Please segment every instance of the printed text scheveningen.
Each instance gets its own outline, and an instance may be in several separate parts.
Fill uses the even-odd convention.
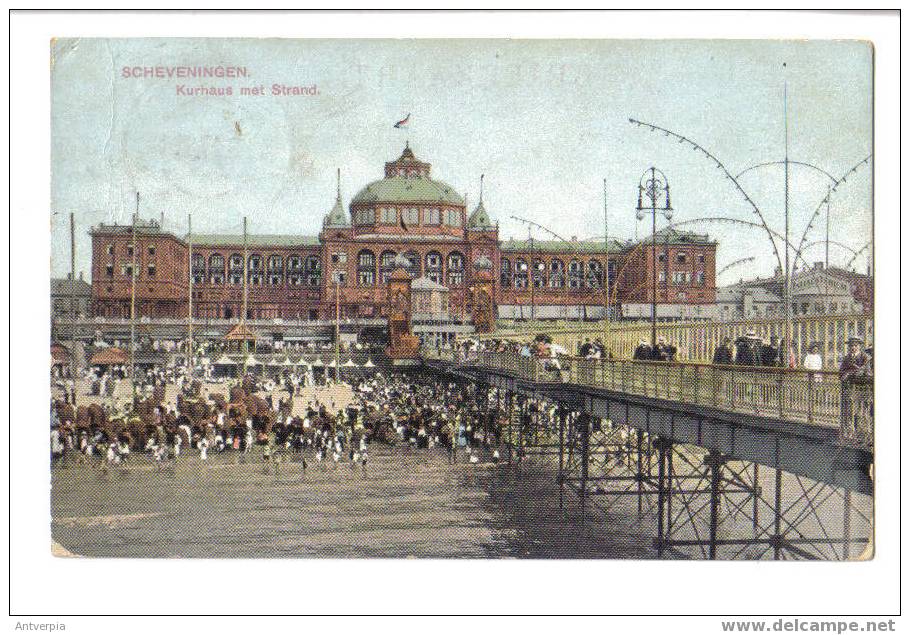
[[[229,66],[220,65],[216,66],[122,66],[122,78],[160,78],[164,79],[177,78],[243,78],[249,76],[248,68],[244,66]]]

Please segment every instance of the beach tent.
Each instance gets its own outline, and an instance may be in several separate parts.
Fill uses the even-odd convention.
[[[362,366],[365,368],[373,368],[376,366],[375,365],[371,360],[369,357],[368,359],[364,365]]]
[[[214,367],[214,373],[216,377],[235,376],[236,372],[237,363],[232,360],[226,355],[222,353],[222,356],[215,361],[213,365]]]
[[[230,359],[226,354],[222,354],[222,356],[217,360],[214,363],[215,366],[236,366],[237,363]]]
[[[352,361],[354,359],[350,359],[342,365],[343,367],[350,368],[354,368],[358,367],[358,365]]]

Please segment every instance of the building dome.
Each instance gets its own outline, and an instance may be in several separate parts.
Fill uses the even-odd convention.
[[[388,202],[393,203],[430,203],[464,205],[464,200],[451,185],[430,178],[430,164],[418,160],[407,144],[400,157],[396,160],[385,164],[385,178],[372,182],[359,191],[351,200],[351,204],[368,204]]]
[[[453,187],[441,181],[437,181],[424,177],[401,177],[395,176],[370,183],[353,197],[352,204],[365,203],[391,202],[414,203],[434,203],[460,205],[465,203]]]

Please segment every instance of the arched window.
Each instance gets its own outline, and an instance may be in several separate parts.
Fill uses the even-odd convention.
[[[192,275],[194,284],[201,284],[205,282],[206,264],[206,260],[204,256],[198,253],[193,255],[192,262]]]
[[[452,252],[448,255],[447,262],[447,274],[448,286],[452,287],[464,285],[464,278],[465,260],[464,255],[459,252]]]
[[[603,288],[603,265],[599,260],[593,259],[588,262],[587,268],[586,285],[589,288]]]
[[[552,288],[562,288],[565,284],[565,274],[563,262],[559,259],[554,258],[551,262],[549,268],[549,286]]]
[[[300,286],[303,280],[302,272],[303,268],[303,259],[297,254],[291,254],[287,260],[287,280],[289,285]]]
[[[311,255],[306,258],[305,265],[305,278],[307,286],[319,286],[321,279],[321,263],[319,257],[315,255]]]
[[[442,277],[443,259],[440,253],[432,251],[427,254],[425,259],[426,263],[425,270],[426,276],[434,282],[441,284],[443,283]]]
[[[228,275],[229,283],[233,285],[239,285],[243,284],[243,277],[244,263],[243,256],[239,254],[232,254],[229,259],[229,273]]]
[[[374,286],[376,281],[376,261],[375,254],[371,251],[367,250],[363,250],[359,252],[357,260],[357,273],[359,286]]]
[[[396,252],[388,250],[381,253],[380,258],[380,280],[382,284],[387,283],[389,277],[395,266]]]
[[[524,258],[516,258],[514,266],[514,283],[516,288],[524,289],[528,287],[529,275],[529,270],[527,262]]]
[[[268,283],[271,285],[281,285],[283,281],[283,257],[279,255],[272,255],[268,257],[267,264]]]
[[[409,250],[403,254],[409,264],[405,269],[411,278],[416,278],[421,276],[421,258],[415,251]]]
[[[223,255],[215,253],[211,255],[209,259],[209,279],[212,284],[223,284],[225,277],[225,260]]]
[[[572,289],[577,289],[581,288],[583,280],[582,266],[578,261],[573,259],[569,264],[568,269],[569,287]]]
[[[547,271],[546,264],[539,259],[534,259],[532,267],[533,283],[535,288],[541,288],[546,285]]]
[[[257,254],[252,254],[249,258],[248,271],[250,284],[257,285],[261,285],[263,281],[263,259],[261,255]]]
[[[501,258],[500,265],[500,286],[503,288],[510,288],[512,284],[512,274],[510,261],[506,258]]]

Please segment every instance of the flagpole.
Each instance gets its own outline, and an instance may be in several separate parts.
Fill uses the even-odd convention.
[[[340,383],[340,279],[336,274],[335,283],[335,352],[336,374],[336,383]]]
[[[140,194],[137,189],[136,196],[136,207],[132,221],[132,249],[131,282],[130,334],[130,375],[134,397],[136,393],[135,362],[136,345],[135,336],[135,330],[136,322],[135,318],[137,266],[137,253],[138,251],[136,226],[139,209]]]
[[[71,326],[70,333],[71,339],[70,362],[70,374],[75,382],[76,376],[76,320],[75,297],[75,236],[74,213],[70,212],[70,251],[71,277],[69,290]]]
[[[192,378],[194,367],[192,360],[193,350],[193,298],[194,282],[193,259],[192,215],[188,215],[188,252],[189,270],[190,274],[189,279],[188,314],[188,330],[186,360],[188,375]]]
[[[247,222],[247,217],[243,216],[243,259],[244,263],[243,268],[244,281],[243,286],[242,312],[240,321],[241,327],[240,331],[243,338],[243,375],[245,378],[247,371],[248,347],[248,342],[246,338],[246,321],[248,306],[248,245]]]
[[[604,296],[605,304],[604,335],[604,346],[609,348],[609,336],[611,319],[610,286],[609,266],[610,262],[610,249],[608,231],[607,183],[605,177],[603,180],[603,196],[604,234],[605,259],[603,275]],[[604,351],[605,355],[608,352]]]

